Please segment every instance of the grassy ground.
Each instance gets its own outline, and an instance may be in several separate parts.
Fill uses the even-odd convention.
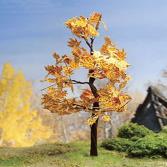
[[[75,142],[76,143],[66,144],[50,144],[32,147],[33,148],[1,148],[0,151],[0,167],[167,167],[167,160],[163,159],[151,159],[145,158],[139,159],[129,158],[124,154],[116,152],[111,152],[99,147],[99,156],[97,157],[90,157],[89,154],[89,144],[87,143]]]

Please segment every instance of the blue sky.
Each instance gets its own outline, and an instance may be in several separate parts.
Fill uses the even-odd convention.
[[[104,34],[109,35],[112,39],[120,48],[124,48],[128,55],[128,62],[132,65],[129,70],[129,73],[133,78],[129,85],[131,89],[145,90],[145,84],[149,81],[155,81],[160,78],[161,71],[167,67],[167,0],[161,0],[110,0],[59,0],[61,1],[53,0],[0,0],[0,70],[4,62],[11,62],[15,68],[20,69],[24,72],[27,78],[32,80],[35,82],[36,88],[40,90],[42,85],[40,81],[45,76],[44,65],[51,64],[53,61],[51,54],[55,51],[61,54],[70,53],[66,43],[71,34],[69,30],[64,26],[64,22],[70,17],[82,15],[89,16],[91,12],[95,11],[102,12],[104,21],[107,25],[110,31],[101,30],[101,37],[95,41],[97,50],[103,42],[102,37]]]

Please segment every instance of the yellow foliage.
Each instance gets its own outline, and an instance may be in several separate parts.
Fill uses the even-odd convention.
[[[93,116],[89,118],[88,117],[87,124],[91,126],[95,123],[98,118],[97,114],[96,116]]]
[[[126,60],[126,54],[124,49],[120,49],[115,46],[109,37],[104,38],[104,43],[99,51],[94,50],[94,39],[98,36],[99,32],[99,26],[102,21],[102,14],[95,12],[87,18],[82,16],[72,18],[66,21],[66,25],[71,31],[75,36],[76,38],[70,38],[68,45],[71,49],[71,54],[68,56],[66,55],[62,57],[55,53],[56,65],[47,66],[46,69],[48,73],[46,80],[53,83],[52,89],[48,88],[44,94],[42,100],[45,108],[53,112],[55,112],[61,115],[64,114],[68,114],[81,111],[82,110],[89,112],[97,115],[88,119],[88,124],[90,125],[94,124],[100,115],[102,116],[102,120],[106,121],[110,120],[109,119],[108,115],[105,115],[105,112],[110,112],[114,111],[121,112],[125,110],[126,104],[130,101],[130,97],[124,90],[130,78],[126,73],[126,71],[129,66]],[[83,68],[88,70],[88,80],[84,82],[77,80],[72,79],[75,69],[81,69]],[[70,97],[74,94],[69,93],[69,89],[74,89],[73,84],[79,84],[86,85],[90,88],[83,91],[80,96],[76,97]],[[102,80],[104,79],[108,82],[104,87],[98,90],[94,84],[94,80],[98,79]],[[82,47],[82,40],[86,44],[89,49],[86,48],[84,44]],[[77,38],[78,36],[79,40],[75,39]]]
[[[102,119],[104,122],[109,122],[111,119],[109,115],[104,115],[103,114]]]
[[[70,39],[68,42],[68,46],[71,47],[79,47],[81,42],[78,42],[77,39],[73,38],[75,39],[71,38]]]
[[[31,109],[31,102],[30,102],[32,95],[32,90],[30,82],[26,81],[26,80],[22,72],[15,72],[14,68],[9,64],[4,64],[1,76],[0,77],[0,114],[1,142],[1,146],[11,146],[18,147],[31,146],[40,141],[41,140],[45,140],[49,138],[52,133],[52,132],[49,128],[49,127],[43,125],[42,122],[41,118],[38,114],[37,111]]]
[[[93,17],[93,15],[89,18],[91,19],[88,19],[82,16],[78,17],[75,17],[68,20],[65,24],[67,27],[71,29],[72,33],[76,35],[77,37],[84,38],[86,39],[90,37],[94,37],[98,35],[98,33],[96,27],[98,23],[98,21],[99,21],[101,20],[97,20],[97,17],[99,16],[94,15]],[[91,23],[96,23],[96,25],[95,26]]]
[[[91,14],[89,18],[89,23],[94,24],[95,24],[97,30],[99,28],[97,27],[101,20],[102,15],[99,13],[95,12]]]

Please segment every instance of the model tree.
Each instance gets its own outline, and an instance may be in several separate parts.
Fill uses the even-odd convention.
[[[48,73],[45,80],[51,83],[47,90],[43,95],[42,100],[44,107],[52,112],[62,115],[74,113],[82,111],[89,112],[90,116],[87,121],[90,126],[91,130],[91,141],[90,156],[98,156],[97,147],[97,131],[98,119],[101,117],[103,121],[109,121],[110,119],[109,115],[107,115],[108,112],[112,112],[114,111],[121,112],[125,110],[126,106],[130,99],[130,96],[126,93],[123,90],[127,83],[130,77],[126,73],[127,67],[130,65],[125,61],[126,55],[123,49],[121,50],[116,47],[112,42],[109,37],[104,37],[105,41],[99,51],[94,50],[94,42],[96,37],[99,36],[99,27],[102,21],[102,15],[99,13],[92,13],[88,19],[82,16],[69,19],[64,24],[69,28],[76,38],[69,38],[68,45],[71,49],[71,53],[68,57],[68,55],[59,56],[56,52],[53,56],[55,60],[55,64],[46,66],[45,68]],[[88,70],[88,80],[86,81],[74,80],[73,77],[74,71],[80,68],[82,69],[84,68]],[[75,84],[80,84],[84,85],[89,89],[84,89],[84,90],[79,97],[73,97],[70,91],[75,92]],[[96,78],[97,79],[103,82],[103,80],[107,81],[106,85],[102,88],[97,89],[95,82]],[[81,42],[85,43],[87,45],[81,45]]]

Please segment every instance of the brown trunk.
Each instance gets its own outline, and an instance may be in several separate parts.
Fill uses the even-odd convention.
[[[90,156],[98,156],[97,145],[97,133],[98,119],[97,119],[95,123],[91,126],[91,145],[90,152]]]
[[[90,156],[98,156],[97,145],[97,132],[98,122],[98,118],[95,123],[91,126],[91,145],[90,152]],[[99,107],[99,102],[95,102],[93,105],[94,109],[95,108]],[[94,114],[91,115],[94,116]]]
[[[90,156],[98,156],[97,145],[97,134],[98,118],[95,123],[91,126],[91,141]],[[94,77],[90,77],[89,80],[89,85],[93,95],[94,95],[95,98],[98,98],[99,96],[97,92],[97,89],[94,84],[95,79]],[[94,38],[91,38],[91,43],[89,43],[86,39],[86,42],[88,45],[90,49],[90,54],[93,55],[93,46]],[[96,115],[95,114],[95,110],[98,110],[99,106],[99,102],[94,102],[93,105],[94,113],[93,111],[92,116]],[[90,68],[89,73],[90,74],[95,70],[91,70]],[[98,29],[98,24],[97,27]]]

